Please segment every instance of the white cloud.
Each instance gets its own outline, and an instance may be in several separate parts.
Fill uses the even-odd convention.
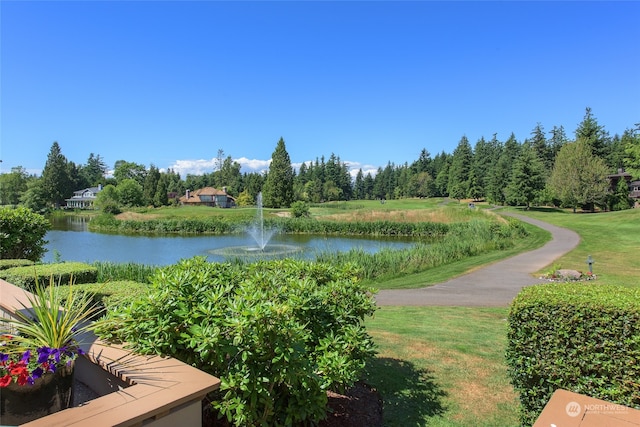
[[[196,160],[190,159],[177,160],[171,165],[168,168],[179,174],[183,179],[188,175],[202,175],[206,173],[211,173],[216,170],[218,158],[213,158],[208,160],[204,159],[200,159]],[[248,159],[242,156],[241,158],[232,160],[241,165],[241,171],[249,173],[254,172],[261,172],[266,171],[269,167],[271,160]]]
[[[188,175],[202,175],[206,173],[210,173],[214,171],[217,159],[213,158],[209,160],[202,159],[194,160],[189,159],[185,160],[176,160],[173,164],[168,167],[175,172],[180,174],[183,179]]]
[[[183,179],[188,175],[200,175],[215,172],[217,165],[217,158],[213,158],[209,160],[202,159],[196,160],[187,159],[185,160],[176,160],[169,168],[178,173]],[[233,160],[241,165],[241,172],[246,173],[256,172],[261,173],[268,171],[271,160],[249,159],[245,157],[241,157]],[[348,168],[351,176],[355,179],[360,168],[365,176],[369,173],[373,176],[375,176],[378,168],[376,166],[350,161],[344,161]],[[310,165],[315,161],[306,161],[292,164],[292,166],[297,172],[303,163]]]
[[[240,164],[242,172],[262,172],[268,170],[269,166],[271,162],[271,159],[267,160],[249,159],[244,157],[240,157],[242,158],[234,159],[234,161]]]

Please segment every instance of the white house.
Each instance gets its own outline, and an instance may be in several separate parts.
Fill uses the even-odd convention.
[[[82,190],[74,191],[74,195],[69,199],[65,200],[66,204],[66,208],[71,209],[93,209],[94,202],[98,193],[102,190],[102,184],[96,187],[87,188]]]

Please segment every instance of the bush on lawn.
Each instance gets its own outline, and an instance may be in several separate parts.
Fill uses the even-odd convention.
[[[508,320],[508,343],[506,355],[511,381],[519,395],[522,409],[521,420],[524,425],[532,425],[555,390],[560,388],[630,407],[640,407],[640,327],[640,289],[590,284],[553,284],[527,287],[518,295],[512,304]]]
[[[221,389],[212,396],[213,406],[219,416],[238,426],[271,425],[291,425],[316,422],[326,416],[327,390],[341,390],[352,385],[359,379],[366,362],[374,354],[373,343],[363,324],[364,317],[374,314],[375,304],[372,292],[361,284],[356,270],[350,265],[340,267],[296,260],[262,261],[248,265],[224,263],[208,263],[204,257],[196,257],[162,269],[153,277],[150,292],[131,304],[110,312],[95,330],[104,339],[129,342],[137,352],[169,355],[221,378]]]
[[[30,266],[16,267],[4,270],[0,270],[0,277],[8,282],[31,292],[35,289],[36,283],[46,284],[51,282],[57,285],[66,285],[72,282],[77,284],[86,283],[95,283],[97,276],[97,269],[86,263],[74,262],[64,262],[66,263],[46,264],[38,264]]]

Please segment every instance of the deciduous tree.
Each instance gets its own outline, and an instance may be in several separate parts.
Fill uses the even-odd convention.
[[[0,205],[15,205],[20,202],[20,198],[27,189],[28,175],[26,171],[22,166],[12,168],[10,173],[0,174]]]
[[[640,179],[640,124],[636,124],[636,129],[629,129],[625,131],[621,139],[624,145],[624,152],[625,156],[623,162],[625,168],[635,179]]]
[[[564,206],[571,207],[575,210],[579,206],[589,205],[593,210],[595,205],[602,205],[607,195],[609,184],[607,177],[608,169],[601,157],[593,156],[591,146],[586,141],[578,140],[564,145],[558,154],[548,184],[550,191],[561,201]]]

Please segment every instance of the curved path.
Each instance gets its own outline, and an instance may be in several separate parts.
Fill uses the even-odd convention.
[[[552,234],[552,240],[539,249],[517,255],[481,268],[439,284],[419,289],[385,290],[380,290],[376,296],[377,305],[383,306],[508,306],[523,287],[543,282],[543,280],[534,278],[531,274],[550,264],[556,259],[575,248],[579,242],[580,238],[578,234],[570,230],[562,228],[537,220],[520,215],[506,212],[501,215],[509,215],[548,231]]]

